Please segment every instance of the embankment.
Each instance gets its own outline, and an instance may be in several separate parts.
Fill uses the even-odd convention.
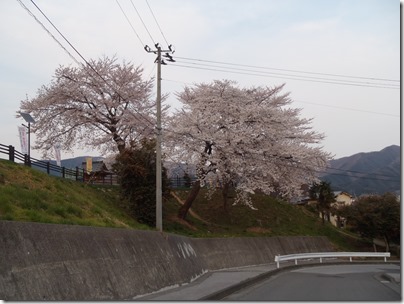
[[[273,263],[275,255],[302,252],[333,251],[332,244],[324,237],[274,237],[198,239],[152,231],[143,231],[127,229],[87,227],[82,226],[0,221],[0,300],[113,300],[130,299],[136,296],[153,292],[166,287],[184,284],[211,270],[269,263]]]

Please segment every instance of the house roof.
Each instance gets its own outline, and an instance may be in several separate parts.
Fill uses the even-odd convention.
[[[334,196],[334,197],[338,197],[337,196],[345,194],[346,195],[350,197],[351,197],[353,196],[348,193],[344,191],[335,191],[333,192]]]

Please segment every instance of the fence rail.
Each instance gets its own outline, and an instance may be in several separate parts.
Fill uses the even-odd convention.
[[[11,145],[0,144],[0,154],[8,155],[8,160],[14,162],[21,162],[25,165],[31,167],[36,168],[50,175],[92,184],[117,185],[118,183],[118,179],[117,175],[110,172],[104,175],[96,175],[92,172],[87,171],[83,168],[77,167],[72,169],[58,166],[48,161],[39,160],[31,157],[18,151]],[[183,178],[178,176],[169,179],[170,188],[190,188],[196,177],[188,178]]]
[[[387,262],[387,257],[390,257],[390,252],[320,252],[318,253],[305,253],[285,255],[279,255],[275,256],[275,261],[277,264],[277,268],[281,267],[280,266],[280,262],[284,261],[293,260],[295,261],[295,265],[297,265],[297,260],[302,259],[308,259],[319,258],[321,264],[324,257],[325,258],[332,258],[345,257],[349,257],[351,263],[353,257],[383,257],[385,262]]]
[[[83,182],[91,184],[104,184],[115,185],[118,183],[116,175],[106,171],[103,175],[88,171],[83,168],[77,167],[73,169],[58,166],[48,161],[39,160],[31,157],[18,151],[11,145],[7,146],[0,143],[0,154],[4,154],[8,155],[9,161],[16,162],[20,161],[25,165],[31,167],[37,168],[47,173],[52,175]]]

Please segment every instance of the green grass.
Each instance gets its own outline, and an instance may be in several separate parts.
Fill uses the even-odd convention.
[[[85,225],[107,227],[121,227],[141,229],[148,229],[146,225],[142,225],[126,214],[124,210],[118,207],[119,201],[119,189],[115,187],[98,187],[50,176],[36,170],[0,159],[0,219],[5,220],[26,221]]]
[[[21,221],[107,227],[116,227],[136,229],[155,229],[139,223],[128,214],[119,195],[119,188],[115,186],[93,186],[70,180],[49,176],[45,173],[17,164],[4,160],[0,160],[0,220]],[[223,207],[220,192],[214,193],[210,200],[205,197],[206,189],[203,189],[191,208],[202,220],[195,218],[188,214],[186,221],[180,220],[176,216],[180,205],[174,197],[163,201],[163,231],[195,237],[275,236],[303,235],[310,236],[327,236],[335,245],[337,249],[350,251],[363,250],[371,250],[368,244],[342,234],[334,227],[329,224],[323,225],[318,216],[304,207],[292,205],[265,195],[257,194],[252,197],[253,205],[259,210],[253,210],[246,206],[240,205],[233,206],[235,193],[231,193],[226,212]],[[189,189],[175,190],[180,198],[185,199]]]
[[[206,223],[199,220],[188,216],[187,220],[188,224],[192,225],[192,229],[179,223],[167,220],[164,223],[165,229],[177,233],[195,237],[226,237],[249,236],[326,236],[331,240],[337,249],[349,251],[366,250],[372,250],[369,243],[365,241],[358,240],[343,234],[336,228],[328,223],[323,224],[317,214],[310,211],[305,206],[296,206],[263,194],[257,194],[252,197],[253,205],[259,210],[254,210],[244,205],[232,205],[234,201],[235,193],[231,193],[226,212],[224,209],[220,192],[218,191],[209,199],[206,198],[206,190],[203,189],[193,204],[192,208]],[[172,206],[164,208],[167,215],[177,211],[179,207],[179,203],[175,208]],[[185,199],[187,190],[175,191],[180,198]]]

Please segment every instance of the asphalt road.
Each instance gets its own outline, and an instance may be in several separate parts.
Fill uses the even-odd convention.
[[[356,301],[360,300],[365,301],[397,301],[401,300],[401,290],[400,283],[390,280],[391,276],[399,277],[400,271],[400,266],[391,264],[376,264],[374,265],[337,265],[319,266],[296,269],[291,271],[282,272],[264,281],[257,284],[241,290],[223,299],[223,300],[274,301]]]

